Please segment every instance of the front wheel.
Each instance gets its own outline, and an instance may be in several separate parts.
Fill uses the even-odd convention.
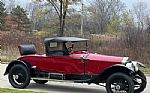
[[[8,77],[9,79],[10,84],[15,88],[21,88],[19,89],[25,88],[29,85],[30,81],[30,74],[27,68],[24,66],[20,64],[16,64],[18,65],[15,65],[10,69]]]
[[[107,93],[134,93],[134,84],[132,79],[130,79],[132,78],[127,75],[123,73],[116,73],[114,74],[113,74],[109,77],[108,78],[106,82],[106,87]]]
[[[134,93],[139,93],[143,91],[144,91],[144,90],[146,87],[147,82],[146,77],[143,73],[142,71],[141,73],[140,69],[137,73],[137,75],[135,75],[134,82],[134,84],[135,88]]]

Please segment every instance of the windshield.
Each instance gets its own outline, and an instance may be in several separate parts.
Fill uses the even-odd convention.
[[[85,42],[67,42],[66,45],[67,49],[71,49],[71,51],[86,51],[87,49],[87,41],[83,41]]]
[[[47,44],[46,48],[47,54],[51,55],[60,56],[67,56],[71,53],[77,51],[86,51],[87,49],[87,41],[84,41],[80,42],[51,42],[48,44]]]

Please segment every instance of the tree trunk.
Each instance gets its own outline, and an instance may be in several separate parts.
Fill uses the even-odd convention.
[[[62,23],[62,27],[60,28],[62,28],[60,34],[61,35],[63,36],[64,34],[65,20],[66,16],[66,12],[65,10],[63,17]]]
[[[69,0],[66,0],[66,3],[62,6],[64,6],[63,12],[63,16],[62,20],[63,18],[62,23],[62,32],[61,30],[62,37],[64,35],[64,31],[65,23],[66,16],[68,5],[67,7],[68,1]]]
[[[60,24],[60,29],[57,34],[57,36],[63,36],[62,29],[62,25],[63,13],[62,14],[63,8],[63,2],[64,1],[60,0],[60,14],[59,18]]]
[[[64,32],[65,22],[66,16],[68,5],[68,0],[66,0],[65,4],[62,0],[60,0],[60,4],[61,2],[60,7],[60,18],[59,16],[60,24],[60,29],[58,33],[58,36],[62,37],[63,35],[64,37]]]

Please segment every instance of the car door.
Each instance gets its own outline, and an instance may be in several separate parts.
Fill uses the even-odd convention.
[[[69,74],[75,74],[80,75],[84,74],[85,70],[84,65],[83,61],[82,63],[80,59],[75,59],[70,56],[71,55],[66,56],[50,55],[49,56],[52,62],[49,62],[53,64],[51,66],[49,65],[50,66],[47,65],[50,70],[53,70],[54,73],[58,73]],[[48,62],[47,64],[49,64]]]

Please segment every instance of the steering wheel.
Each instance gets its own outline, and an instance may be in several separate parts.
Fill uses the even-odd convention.
[[[67,49],[69,53],[72,52],[73,48],[74,47],[68,47]]]

